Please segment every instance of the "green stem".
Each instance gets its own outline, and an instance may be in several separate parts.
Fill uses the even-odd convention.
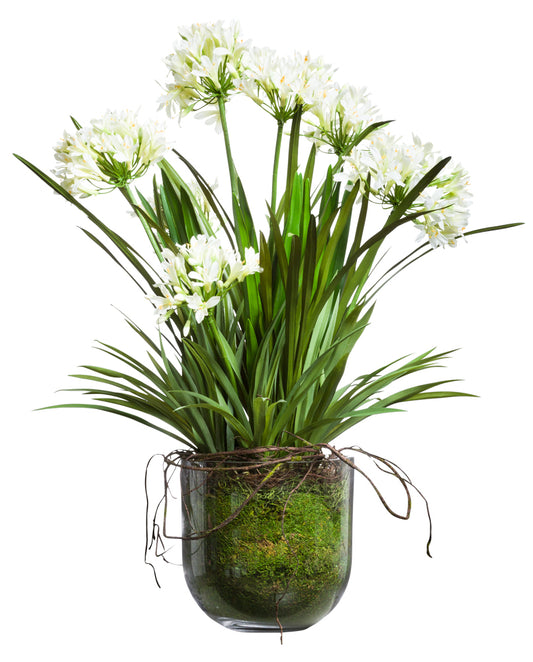
[[[143,215],[138,210],[132,193],[127,185],[119,189],[127,200],[139,219],[157,256],[160,261],[163,261],[161,249],[149,225]]]
[[[277,184],[279,164],[281,146],[284,122],[278,120],[278,125],[275,150],[272,183],[271,208],[274,213],[275,213],[276,200],[277,196]]]
[[[290,136],[289,147],[287,173],[287,177],[285,195],[285,215],[288,219],[290,209],[293,180],[298,168],[298,157],[300,134],[300,128],[302,112],[302,106],[297,106],[293,116]]]
[[[237,177],[237,173],[234,161],[232,156],[225,108],[225,98],[221,96],[218,99],[218,104],[224,138],[227,159],[229,171],[232,194],[238,197]]]

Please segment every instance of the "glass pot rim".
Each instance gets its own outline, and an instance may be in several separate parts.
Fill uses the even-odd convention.
[[[296,466],[307,466],[311,464],[345,464],[347,468],[353,468],[354,459],[353,455],[331,453],[325,456],[319,448],[315,450],[275,447],[276,448],[241,449],[224,453],[202,453],[175,451],[164,457],[165,464],[183,469],[209,469],[224,468],[237,470],[241,467],[244,471],[252,467],[262,468],[273,467],[277,465]],[[277,457],[268,455],[277,452],[286,452],[285,456]]]

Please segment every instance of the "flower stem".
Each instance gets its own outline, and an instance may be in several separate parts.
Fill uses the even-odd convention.
[[[302,106],[298,104],[293,116],[289,143],[286,187],[285,192],[285,215],[288,219],[291,202],[293,180],[298,168],[298,155],[300,135],[300,128],[302,112]]]
[[[227,159],[229,171],[232,194],[236,197],[238,194],[237,179],[238,179],[235,164],[232,156],[225,108],[225,98],[221,95],[218,99],[218,103],[222,128],[223,132]]]
[[[271,208],[273,213],[275,213],[276,200],[277,196],[277,184],[279,163],[280,153],[282,138],[284,123],[282,121],[278,121],[278,127],[276,141],[273,170],[272,183]]]

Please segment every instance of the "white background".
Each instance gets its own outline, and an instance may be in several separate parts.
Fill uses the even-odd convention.
[[[0,648],[5,662],[61,662],[208,659],[216,660],[329,659],[439,661],[531,660],[531,445],[531,115],[531,46],[526,2],[406,1],[311,3],[269,2],[104,2],[16,2],[3,26],[1,263],[2,313],[1,599],[4,610]],[[53,167],[52,148],[73,115],[83,123],[109,108],[142,107],[147,117],[153,115],[165,71],[161,59],[169,53],[179,25],[218,19],[240,19],[244,33],[259,45],[321,54],[339,68],[339,80],[367,86],[386,118],[396,118],[403,133],[414,131],[470,170],[475,200],[470,227],[523,220],[528,225],[508,232],[474,237],[455,250],[439,251],[403,274],[382,298],[359,360],[371,366],[431,348],[462,348],[436,377],[464,378],[461,387],[482,397],[415,404],[407,412],[364,423],[346,440],[393,459],[408,472],[430,501],[435,528],[432,561],[425,556],[426,521],[422,502],[416,500],[412,521],[402,522],[387,515],[366,483],[356,480],[353,574],[348,590],[335,611],[312,629],[287,635],[282,648],[276,635],[245,635],[228,631],[203,616],[187,592],[179,568],[166,573],[160,591],[144,561],[144,464],[152,454],[172,450],[167,439],[127,421],[101,413],[80,410],[33,412],[37,407],[62,401],[55,390],[76,385],[67,377],[78,365],[103,359],[91,348],[95,338],[130,348],[131,337],[114,305],[144,324],[152,324],[150,308],[127,279],[78,229],[86,219],[52,192],[10,155],[17,151],[46,170]],[[241,137],[235,148],[244,182],[261,197],[273,147],[271,134],[255,135],[267,125],[255,106],[247,106],[247,123],[237,123],[230,106],[230,124]],[[177,145],[212,178],[222,171],[220,136],[190,118],[176,134]],[[105,196],[88,204],[107,221],[121,230],[134,221],[122,211],[120,196]]]

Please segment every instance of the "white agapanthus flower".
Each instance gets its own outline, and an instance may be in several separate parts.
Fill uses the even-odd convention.
[[[393,204],[398,201],[397,197],[417,182],[428,169],[429,161],[432,157],[432,147],[431,143],[423,144],[415,136],[412,143],[405,143],[387,131],[375,131],[345,158],[342,177],[352,182],[360,179],[364,181],[370,172],[372,179],[372,191],[386,203]],[[433,160],[429,168],[437,161]]]
[[[415,223],[421,232],[420,238],[426,237],[434,248],[441,246],[455,246],[457,238],[462,236],[467,227],[472,195],[468,189],[469,183],[469,174],[459,165],[448,165],[435,181],[418,196],[417,204],[429,212],[418,219]]]
[[[241,36],[238,22],[234,21],[227,25],[219,21],[212,23],[198,23],[188,27],[179,28],[179,37],[174,44],[174,51],[163,60],[168,68],[171,81],[164,86],[165,92],[159,99],[160,108],[164,108],[169,116],[183,116],[192,110],[198,110],[207,105],[203,111],[208,121],[218,123],[219,119],[217,102],[220,97],[225,98],[235,91],[234,81],[240,77],[242,69],[242,56],[248,45]]]
[[[186,302],[188,307],[194,312],[197,323],[201,323],[208,314],[209,309],[217,305],[220,300],[220,296],[216,295],[205,300],[196,292],[192,295],[188,296]]]
[[[219,238],[215,236],[198,235],[191,238],[189,244],[176,245],[176,252],[166,249],[162,251],[165,282],[157,284],[163,296],[150,296],[149,298],[155,305],[159,323],[166,321],[176,310],[185,308],[190,311],[185,315],[189,318],[192,311],[197,322],[201,323],[208,313],[209,309],[217,305],[230,288],[251,274],[259,273],[263,270],[259,265],[259,256],[252,247],[245,248],[245,257],[243,261],[237,252],[223,246]],[[183,330],[188,332],[190,322]]]
[[[312,128],[308,135],[312,139],[320,146],[324,145],[329,146],[336,154],[344,154],[351,150],[354,143],[361,134],[373,124],[379,121],[378,110],[371,102],[366,89],[347,85],[343,86],[330,86],[324,89],[323,94],[316,96],[314,104],[310,108],[304,119]]]
[[[412,142],[403,142],[389,133],[381,130],[372,134],[358,145],[344,161],[343,170],[338,178],[352,184],[360,180],[363,191],[367,186],[367,179],[370,174],[370,188],[365,192],[388,207],[400,204],[407,194],[433,166],[443,158],[433,150],[432,143],[422,143],[418,137],[414,136]],[[423,190],[412,204],[409,211],[416,212],[424,210],[426,213],[414,220],[415,225],[421,230],[421,237],[426,237],[434,248],[447,245],[455,247],[457,238],[463,235],[467,225],[471,200],[471,194],[468,188],[468,175],[461,166],[449,162],[436,178]]]
[[[150,165],[161,160],[170,148],[165,137],[165,126],[156,120],[141,123],[136,112],[127,110],[120,112],[108,111],[100,118],[92,120],[90,126],[79,128],[73,135],[65,132],[62,139],[55,148],[55,158],[58,165],[52,172],[60,179],[61,184],[68,192],[82,197],[110,191],[118,187],[122,187],[132,180],[144,174]]]
[[[333,69],[320,58],[311,58],[309,54],[296,53],[289,57],[279,56],[273,49],[253,47],[246,52],[243,59],[245,65],[244,74],[238,83],[238,88],[280,122],[287,122],[294,114],[297,106],[302,106],[304,111],[313,106],[318,98],[322,96],[332,84]]]

